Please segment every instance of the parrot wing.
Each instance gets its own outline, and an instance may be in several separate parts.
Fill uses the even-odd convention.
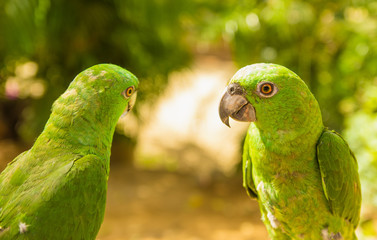
[[[249,138],[249,134],[247,134],[245,140],[243,150],[243,157],[242,155],[243,161],[243,167],[242,165],[243,173],[243,185],[246,190],[248,195],[252,198],[258,198],[257,192],[252,176],[252,161],[250,153]]]
[[[100,158],[94,155],[88,155],[77,159],[64,162],[45,171],[42,169],[31,169],[27,177],[22,177],[23,181],[13,181],[15,174],[19,175],[23,165],[17,166],[19,161],[14,162],[11,166],[18,168],[14,173],[8,176],[3,183],[7,183],[0,193],[0,239],[12,239],[16,236],[34,239],[40,239],[46,237],[46,239],[70,239],[74,232],[78,239],[83,239],[88,236],[95,237],[103,220],[104,206],[106,199],[106,184],[108,171]],[[20,224],[24,224],[25,228],[24,234],[21,233]],[[54,165],[53,163],[47,160],[46,164]]]
[[[322,179],[322,184],[325,195],[329,203],[330,208],[333,214],[340,216],[348,220],[356,227],[359,221],[359,217],[361,202],[361,189],[358,174],[358,167],[356,159],[354,155],[351,151],[348,145],[342,137],[334,131],[325,130],[322,134],[317,145],[317,157]]]

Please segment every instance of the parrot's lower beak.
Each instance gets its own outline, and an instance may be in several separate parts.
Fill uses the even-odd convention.
[[[229,116],[235,120],[246,122],[254,122],[256,119],[255,109],[248,100],[244,97],[243,90],[238,84],[232,84],[227,87],[223,96],[220,102],[219,109],[219,114],[222,122],[230,128],[229,121]]]
[[[137,92],[135,92],[130,98],[130,99],[126,108],[123,114],[122,114],[121,118],[127,115],[128,112],[130,112],[136,101],[137,96]]]

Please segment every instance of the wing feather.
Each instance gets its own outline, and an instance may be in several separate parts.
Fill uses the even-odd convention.
[[[359,221],[361,201],[361,190],[358,172],[358,167],[356,159],[354,155],[351,151],[348,145],[342,137],[334,131],[325,130],[322,134],[317,145],[317,157],[320,169],[324,191],[329,203],[330,208],[333,214],[340,216],[350,221],[356,227]]]
[[[252,161],[250,153],[249,138],[249,134],[247,134],[245,140],[243,150],[243,157],[242,155],[243,161],[243,167],[242,165],[243,173],[243,185],[246,190],[248,194],[251,198],[258,198],[257,192],[252,176]]]
[[[0,239],[12,239],[20,234],[18,226],[22,221],[28,226],[28,230],[24,235],[31,239],[41,239],[40,236],[44,236],[47,239],[71,239],[73,232],[78,239],[83,239],[90,235],[94,238],[103,219],[104,208],[106,199],[106,193],[107,171],[102,160],[94,155],[89,155],[75,159],[64,161],[53,156],[46,160],[44,165],[41,163],[34,168],[28,168],[31,164],[26,162],[28,155],[24,155],[11,165],[0,175],[1,182],[0,197],[0,226],[4,229],[0,231]],[[27,178],[22,176],[27,174]]]

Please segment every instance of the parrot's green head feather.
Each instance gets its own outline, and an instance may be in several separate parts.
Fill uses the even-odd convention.
[[[69,150],[70,153],[82,156],[86,154],[95,154],[108,162],[110,158],[110,151],[114,132],[117,123],[121,115],[128,112],[132,107],[135,102],[138,85],[138,79],[130,72],[118,66],[110,64],[100,64],[91,67],[78,74],[71,83],[66,91],[55,101],[52,107],[52,111],[43,131],[34,144],[32,151],[36,151],[41,146],[46,146],[57,151],[64,151]],[[45,154],[45,147],[40,154]]]
[[[229,127],[229,116],[236,120],[252,122],[262,130],[274,132],[279,131],[293,130],[301,127],[311,121],[321,121],[321,113],[317,102],[305,83],[300,78],[297,74],[282,66],[274,64],[268,64],[262,63],[247,66],[239,70],[231,79],[227,87],[220,103],[219,112],[221,120]]]
[[[117,122],[122,115],[130,111],[135,102],[138,88],[138,79],[130,72],[118,66],[110,64],[100,64],[89,68],[78,74],[71,83],[66,91],[54,102],[51,115],[45,127],[44,132],[40,137],[41,141],[50,141],[47,139],[58,139],[78,146],[79,144],[87,146],[111,146],[112,138]]]
[[[59,106],[64,105],[65,107],[77,109],[74,114],[77,118],[86,115],[92,116],[101,122],[110,117],[115,122],[124,112],[126,113],[130,110],[135,102],[138,88],[138,79],[130,72],[118,66],[111,64],[99,64],[89,68],[77,75],[75,79],[71,83],[67,90],[54,104],[53,111],[59,111]]]

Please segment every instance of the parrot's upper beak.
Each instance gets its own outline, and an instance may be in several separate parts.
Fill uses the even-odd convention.
[[[121,117],[121,118],[125,116],[125,114],[126,116],[128,112],[130,112],[136,101],[137,96],[137,92],[135,92],[130,98],[127,106],[124,112]]]
[[[255,109],[254,108],[245,97],[245,91],[240,85],[236,83],[231,83],[233,84],[228,85],[222,98],[220,102],[219,109],[219,114],[222,122],[230,128],[229,121],[229,116],[236,120],[240,121],[249,122],[254,122],[256,119]]]

